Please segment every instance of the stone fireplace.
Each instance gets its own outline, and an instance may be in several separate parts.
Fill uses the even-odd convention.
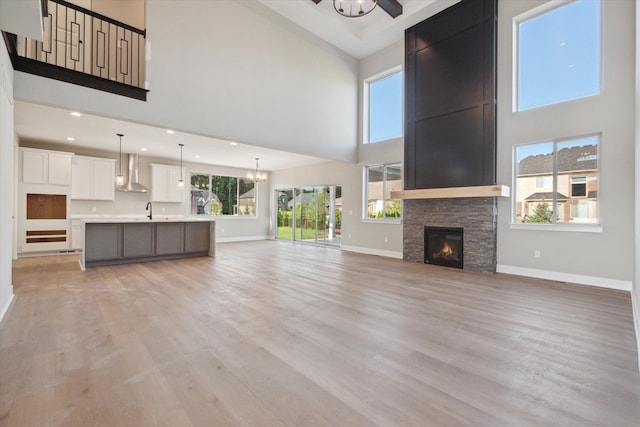
[[[461,198],[443,198],[405,199],[403,209],[403,259],[423,263],[429,256],[425,257],[425,228],[435,228],[458,229],[462,230],[464,238],[464,247],[463,252],[464,262],[457,268],[485,272],[496,272],[496,230],[497,202],[495,197],[463,197]]]

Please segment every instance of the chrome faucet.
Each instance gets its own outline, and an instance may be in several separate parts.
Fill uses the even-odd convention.
[[[152,220],[152,203],[149,201],[146,206],[145,210],[148,210],[149,212],[150,213],[146,216],[151,220]]]

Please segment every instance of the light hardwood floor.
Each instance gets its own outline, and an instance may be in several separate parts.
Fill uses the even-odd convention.
[[[484,275],[288,242],[265,241],[218,244],[217,258],[197,258],[80,270],[76,256],[19,259],[14,265],[15,302],[0,328],[0,426],[46,426],[432,426],[638,426],[640,422],[640,382],[629,294],[622,292],[501,275]]]

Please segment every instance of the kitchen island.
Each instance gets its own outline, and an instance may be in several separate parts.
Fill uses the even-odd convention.
[[[180,218],[159,218],[151,220],[147,218],[94,218],[82,220],[84,240],[81,263],[83,269],[90,267],[183,258],[201,256],[215,256],[215,221],[209,218],[189,217]]]

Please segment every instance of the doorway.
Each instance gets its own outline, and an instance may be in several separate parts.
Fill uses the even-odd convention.
[[[276,238],[284,240],[300,241],[308,243],[332,245],[337,246],[341,245],[342,193],[342,186],[311,186],[298,188],[276,189],[277,219]]]

